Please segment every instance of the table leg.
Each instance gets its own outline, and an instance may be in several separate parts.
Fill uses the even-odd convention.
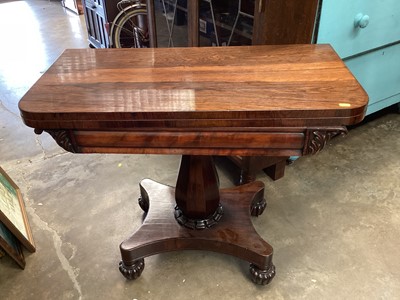
[[[243,156],[229,156],[228,158],[237,166],[240,168],[240,174],[236,184],[243,184],[251,182],[255,180],[257,172],[262,170],[273,180],[277,180],[283,177],[286,165],[286,162],[289,157],[276,157],[254,156],[249,157]]]
[[[144,257],[164,252],[180,250],[207,250],[235,256],[251,263],[250,270],[252,280],[258,284],[268,284],[275,275],[275,268],[272,262],[273,248],[260,237],[253,227],[250,216],[261,214],[265,208],[264,191],[264,184],[258,181],[232,188],[219,190],[218,183],[218,178],[211,156],[183,156],[176,188],[147,179],[141,181],[139,204],[146,214],[142,226],[129,238],[120,244],[122,259],[120,266],[120,271],[127,279],[134,279],[139,277],[144,267]]]

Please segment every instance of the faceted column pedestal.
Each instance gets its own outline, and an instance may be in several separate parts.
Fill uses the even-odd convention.
[[[261,238],[254,229],[250,217],[260,215],[265,208],[264,191],[264,184],[258,181],[232,188],[219,190],[218,176],[211,156],[183,156],[177,182],[176,188],[161,184],[149,179],[142,180],[140,184],[140,192],[139,205],[147,213],[142,225],[131,237],[121,243],[120,247],[122,258],[120,265],[120,272],[128,279],[134,279],[139,277],[144,268],[144,257],[164,252],[180,250],[207,250],[231,255],[245,260],[251,263],[250,270],[252,280],[258,284],[268,284],[275,275],[275,268],[272,262],[273,248]]]

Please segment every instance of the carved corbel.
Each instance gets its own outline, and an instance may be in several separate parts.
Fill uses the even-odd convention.
[[[67,151],[73,153],[77,153],[78,151],[77,147],[75,146],[73,142],[73,138],[71,133],[70,130],[54,130],[48,129],[44,130],[40,129],[35,129],[35,134],[40,134],[44,131],[50,134],[59,146],[66,150]]]
[[[325,128],[321,128],[307,129],[306,134],[305,145],[303,149],[303,155],[312,155],[317,153],[323,149],[328,141],[332,138],[338,135],[342,135],[343,136],[347,134],[347,128],[343,126],[344,127]]]

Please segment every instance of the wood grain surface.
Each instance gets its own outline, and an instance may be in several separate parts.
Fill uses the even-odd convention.
[[[353,76],[329,45],[287,45],[283,46],[251,46],[247,47],[143,49],[86,49],[66,50],[50,69],[46,72],[23,98],[19,105],[25,123],[31,127],[49,126],[53,128],[120,128],[124,122],[127,127],[168,127],[185,128],[189,127],[286,126],[327,125],[350,125],[362,119],[367,101],[367,96]]]

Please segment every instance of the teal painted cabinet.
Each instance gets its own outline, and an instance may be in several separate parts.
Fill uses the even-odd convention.
[[[338,53],[369,95],[370,99],[367,114],[369,114],[396,103],[400,103],[400,0],[324,0],[320,2],[321,10],[317,33],[317,43],[330,43]]]

